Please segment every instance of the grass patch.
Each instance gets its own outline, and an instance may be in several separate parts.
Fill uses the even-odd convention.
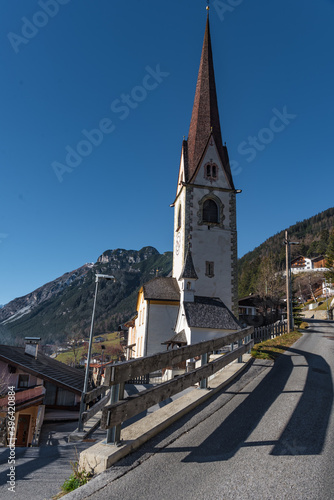
[[[273,360],[275,361],[279,355],[285,351],[297,341],[303,334],[299,331],[293,331],[288,334],[284,334],[273,339],[270,339],[255,345],[251,350],[251,354],[253,358]]]
[[[301,329],[305,329],[309,328],[310,324],[304,321],[300,324],[299,328]]]
[[[320,311],[318,310],[327,310],[327,308],[330,309],[330,306],[332,298],[329,298],[323,302],[314,310]]]
[[[80,468],[79,463],[79,458],[77,453],[77,462],[70,462],[71,467],[73,472],[70,477],[65,481],[61,487],[61,491],[56,496],[52,497],[52,500],[57,500],[59,499],[68,493],[76,489],[85,484],[92,478],[93,474],[92,472],[87,472],[84,468]]]
[[[119,345],[120,341],[117,335],[119,332],[111,332],[113,333],[95,335],[93,338],[92,353],[97,353],[102,354],[101,345],[105,345],[105,354],[107,354],[108,348]],[[70,351],[63,352],[57,355],[56,360],[64,363],[68,365],[75,362],[75,357],[73,351],[69,350]],[[80,360],[82,358],[83,354],[87,352],[87,343],[86,347],[82,346],[83,347],[78,347],[77,356],[77,360]],[[98,337],[104,337],[105,341],[98,343],[93,340]]]

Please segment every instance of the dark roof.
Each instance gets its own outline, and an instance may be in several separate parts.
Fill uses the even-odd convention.
[[[144,297],[147,300],[155,300],[176,301],[180,301],[180,296],[179,287],[176,279],[171,277],[157,277],[143,285]]]
[[[198,279],[194,266],[191,251],[188,247],[185,260],[180,279]]]
[[[187,143],[187,149],[188,155],[186,169],[186,182],[190,181],[194,174],[204,152],[212,132],[218,151],[219,155],[227,177],[232,189],[234,189],[227,150],[222,141],[216,89],[213,61],[211,42],[209,20],[209,15],[207,20],[198,76],[192,114]]]
[[[38,352],[37,359],[25,353],[25,348],[5,345],[0,345],[0,360],[17,367],[26,372],[53,383],[58,386],[77,393],[81,393],[84,385],[84,372],[60,362],[41,353]]]
[[[242,328],[233,314],[219,298],[214,298],[195,296],[194,302],[185,302],[184,306],[187,322],[189,327],[231,330],[238,330]]]
[[[166,345],[175,344],[182,345],[187,344],[187,340],[185,330],[180,331],[182,332],[177,333],[170,339],[169,340],[162,343],[163,345],[168,344]]]
[[[322,255],[315,257],[311,259],[314,263],[315,262],[326,259],[326,257]]]
[[[294,262],[300,259],[305,259],[305,257],[301,255],[297,256],[295,258],[291,259],[291,262]]]
[[[242,298],[238,300],[238,301],[239,306],[251,306],[255,307],[259,305],[259,303],[261,300],[259,295],[254,295],[254,294]]]

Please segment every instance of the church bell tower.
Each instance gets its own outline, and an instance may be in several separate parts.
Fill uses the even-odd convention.
[[[236,316],[238,312],[237,295],[237,239],[236,216],[236,192],[233,182],[227,149],[222,140],[215,81],[208,11],[203,45],[188,138],[183,141],[176,196],[174,203],[174,228],[173,275],[178,281],[181,289],[183,285],[183,272],[187,251],[191,251],[194,269],[197,278],[195,284],[195,294],[199,296],[220,298]]]

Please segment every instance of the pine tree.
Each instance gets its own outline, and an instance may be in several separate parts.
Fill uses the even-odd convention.
[[[299,327],[303,321],[303,317],[301,316],[300,305],[296,299],[294,299],[292,305],[292,311],[293,315],[294,325],[295,328],[299,328]]]
[[[325,274],[325,276],[326,280],[330,283],[334,283],[334,229],[333,229],[330,234],[329,241],[326,254],[326,260],[325,264],[328,269],[328,270]]]

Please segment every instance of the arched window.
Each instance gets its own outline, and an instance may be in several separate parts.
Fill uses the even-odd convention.
[[[211,162],[204,165],[204,177],[212,182],[212,181],[217,180],[218,176],[218,174],[217,165]]]
[[[224,206],[220,198],[213,193],[209,193],[199,200],[198,205],[198,210],[197,214],[198,218],[198,225],[206,225],[209,229],[211,225],[212,226],[224,228],[224,218],[225,220],[224,211]]]
[[[181,226],[181,205],[179,205],[178,214],[177,228],[178,230]]]
[[[217,204],[211,199],[207,199],[203,204],[203,215],[202,219],[203,223],[209,222],[210,223],[219,223],[219,210]]]
[[[215,164],[213,164],[212,167],[212,171],[211,173],[213,179],[214,177],[214,180],[217,176],[217,168]]]

